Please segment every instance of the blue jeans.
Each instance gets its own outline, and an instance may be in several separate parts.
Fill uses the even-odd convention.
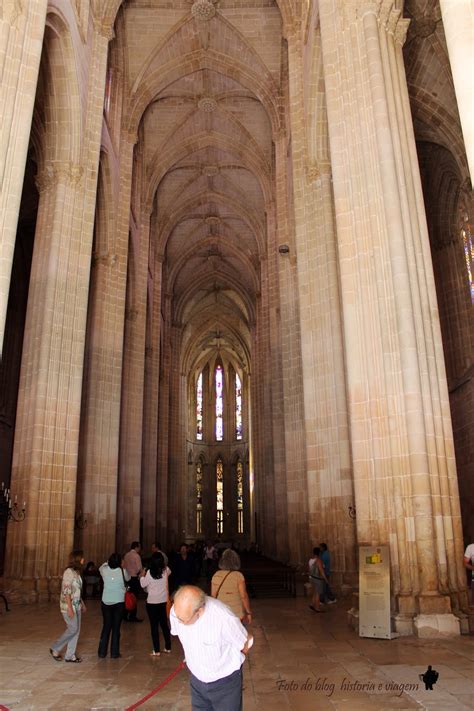
[[[67,628],[58,640],[52,644],[51,649],[57,653],[59,653],[63,647],[67,644],[65,659],[70,659],[75,656],[75,653],[79,636],[81,624],[81,609],[79,608],[75,613],[73,618],[70,618],[67,613],[63,613],[63,617],[66,623]]]
[[[241,711],[242,707],[242,672],[241,668],[228,676],[213,682],[206,683],[201,681],[191,674],[190,681],[192,708],[193,711]]]

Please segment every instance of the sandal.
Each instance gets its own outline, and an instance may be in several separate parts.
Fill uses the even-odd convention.
[[[57,661],[62,661],[62,659],[61,655],[56,652],[51,648],[50,647],[49,652],[54,660]]]
[[[81,657],[75,656],[72,657],[64,660],[65,662],[74,663],[80,663],[83,661]]]

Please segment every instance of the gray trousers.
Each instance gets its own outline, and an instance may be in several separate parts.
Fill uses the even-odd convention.
[[[240,669],[228,676],[213,682],[206,683],[201,681],[191,674],[190,683],[192,706],[193,711],[241,711],[242,707],[242,670]]]
[[[74,617],[70,618],[67,613],[63,613],[63,617],[66,623],[67,627],[66,629],[59,639],[51,645],[51,649],[56,652],[60,652],[66,643],[67,647],[65,655],[65,660],[74,657],[80,632],[81,622],[81,609],[79,608],[75,613]]]

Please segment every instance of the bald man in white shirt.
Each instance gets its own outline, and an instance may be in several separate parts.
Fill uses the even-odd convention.
[[[253,643],[253,636],[247,632],[239,620],[225,604],[216,599],[206,596],[202,590],[194,586],[187,585],[180,588],[175,595],[170,615],[171,634],[178,636],[184,649],[186,662],[191,674],[190,683],[192,706],[193,711],[240,711],[242,707],[242,674],[241,667],[248,651]]]

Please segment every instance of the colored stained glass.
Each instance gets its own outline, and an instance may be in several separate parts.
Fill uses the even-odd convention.
[[[238,374],[236,374],[235,379],[235,385],[236,407],[236,439],[241,441],[242,437],[242,388],[240,378]]]
[[[224,513],[223,500],[223,463],[221,459],[218,459],[216,467],[217,483],[217,533],[222,535],[223,531],[223,517]]]
[[[243,533],[243,466],[240,460],[237,463],[237,518],[238,516],[237,525],[237,529],[238,533]]]
[[[196,465],[196,533],[202,533],[202,462],[199,460]]]
[[[203,398],[202,383],[203,377],[201,372],[199,376],[197,381],[196,394],[196,440],[203,440]]]
[[[215,411],[216,417],[216,425],[215,429],[217,441],[223,441],[223,371],[220,365],[216,367],[215,376],[215,381],[216,403]]]
[[[474,283],[473,279],[474,259],[474,249],[473,236],[471,232],[469,223],[467,222],[465,227],[461,231],[465,256],[468,277],[470,289],[471,300],[474,304]]]

